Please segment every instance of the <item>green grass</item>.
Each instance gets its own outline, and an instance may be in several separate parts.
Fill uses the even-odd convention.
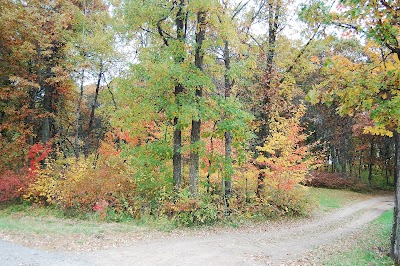
[[[323,264],[326,265],[347,265],[351,266],[378,265],[394,265],[390,257],[389,258],[390,240],[393,216],[393,211],[387,211],[368,225],[366,230],[360,235],[363,237],[358,239],[356,244],[349,250],[331,255]]]
[[[322,211],[330,211],[341,207],[351,202],[362,199],[366,199],[369,195],[346,190],[327,189],[323,188],[310,188],[310,192],[311,196],[317,203]]]
[[[86,220],[79,220],[65,217],[62,211],[49,207],[36,207],[20,204],[22,205],[14,205],[2,206],[0,209],[0,230],[23,233],[46,234],[54,234],[63,235],[76,234],[89,235],[100,234],[104,232],[106,223],[99,222],[93,217]],[[117,226],[108,226],[106,230],[110,230],[122,232],[130,230],[130,225],[122,223]]]

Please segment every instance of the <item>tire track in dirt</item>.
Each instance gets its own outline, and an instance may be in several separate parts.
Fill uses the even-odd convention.
[[[168,237],[157,239],[151,239],[133,243],[129,246],[85,253],[84,257],[95,264],[100,265],[229,265],[281,265],[288,261],[294,260],[321,246],[333,245],[338,239],[351,235],[364,227],[363,226],[375,219],[385,211],[393,207],[393,196],[380,196],[355,203],[315,220],[305,218],[303,224],[280,224],[275,227],[262,228],[262,230],[242,232],[242,231],[215,233],[205,236],[190,236]]]

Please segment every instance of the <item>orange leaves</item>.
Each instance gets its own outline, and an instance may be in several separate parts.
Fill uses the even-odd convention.
[[[142,129],[145,129],[144,132],[137,132],[136,131],[134,135],[130,130],[122,130],[121,128],[117,128],[110,132],[106,132],[104,140],[100,142],[101,144],[98,152],[106,157],[119,155],[121,153],[121,149],[119,147],[119,143],[124,143],[128,145],[132,148],[142,145],[144,143],[152,142],[161,138],[161,131],[154,121],[146,121],[142,123]]]
[[[320,63],[320,61],[318,57],[316,56],[312,56],[310,59],[311,62],[316,64],[319,65]]]
[[[138,136],[132,137],[129,131],[123,131],[119,128],[118,127],[115,131],[115,135],[121,140],[127,143],[132,147],[136,146],[140,142]]]
[[[98,150],[99,154],[103,155],[106,158],[108,158],[112,156],[116,156],[120,154],[122,150],[118,150],[116,143],[116,134],[112,132],[107,132],[103,141],[101,141],[101,144]]]
[[[305,129],[300,126],[300,120],[305,111],[305,107],[301,105],[296,111],[292,111],[291,117],[280,117],[276,112],[272,117],[270,127],[270,131],[271,133],[263,147],[258,147],[259,152],[260,150],[264,155],[259,156],[257,159],[258,162],[265,165],[266,169],[259,170],[265,173],[266,180],[270,185],[279,189],[283,189],[288,190],[292,189],[294,185],[302,181],[310,168],[317,162],[314,157],[309,155],[308,148],[304,143],[307,136],[301,132]]]
[[[48,164],[46,168],[39,170],[35,182],[31,184],[24,195],[24,199],[41,204],[53,204],[58,206],[63,209],[74,209],[80,211],[96,211],[103,212],[108,205],[115,210],[122,210],[128,206],[132,206],[133,202],[130,198],[133,194],[136,186],[135,182],[131,179],[131,175],[128,168],[119,157],[115,157],[107,159],[101,157],[97,162],[97,168],[93,168],[94,158],[92,157],[84,161],[78,161],[74,158],[56,161]]]

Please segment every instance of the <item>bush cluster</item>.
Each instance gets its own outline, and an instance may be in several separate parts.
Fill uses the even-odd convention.
[[[16,200],[20,198],[24,193],[27,187],[28,187],[32,180],[29,175],[27,169],[22,169],[17,173],[10,170],[0,173],[0,202],[7,202]]]
[[[356,191],[362,191],[370,189],[367,184],[361,182],[361,181],[354,178],[350,178],[343,174],[339,173],[319,172],[316,171],[312,173],[310,178],[303,182],[304,185],[309,186],[326,188],[337,189],[348,189]]]
[[[200,189],[198,197],[193,197],[186,187],[177,192],[174,191],[169,174],[159,167],[149,167],[150,161],[143,165],[139,164],[129,163],[119,156],[100,156],[99,158],[91,157],[85,160],[77,160],[73,158],[66,158],[54,160],[46,159],[43,167],[21,177],[14,173],[3,174],[0,178],[7,181],[0,183],[0,200],[21,198],[33,204],[55,206],[66,214],[84,218],[88,215],[107,221],[119,221],[129,219],[137,220],[150,218],[159,219],[168,219],[173,226],[189,226],[210,225],[223,221],[240,219],[244,217],[248,219],[260,220],[285,216],[306,215],[312,206],[306,188],[298,184],[291,189],[283,189],[266,182],[262,195],[256,194],[257,174],[244,176],[249,187],[244,190],[239,181],[241,177],[237,176],[234,183],[237,188],[229,198],[223,198],[221,183],[212,183],[212,188],[209,192],[205,187]],[[25,176],[32,179],[24,179]]]
[[[122,162],[116,161],[112,162],[108,161],[99,161],[95,169],[93,159],[89,159],[85,161],[75,161],[75,159],[66,159],[45,164],[46,167],[38,171],[35,180],[27,189],[24,195],[24,199],[33,203],[44,205],[55,205],[64,210],[79,212],[83,213],[97,210],[99,202],[107,202],[107,205],[117,213],[129,212],[134,207],[135,203],[129,199],[134,198],[132,193],[135,189],[135,182],[131,179],[126,166]]]
[[[205,195],[195,198],[191,197],[189,192],[186,190],[182,190],[177,196],[176,200],[163,202],[165,203],[160,206],[160,212],[165,215],[177,226],[187,226],[210,225],[214,224],[221,220],[223,210],[220,208],[218,208],[218,202],[212,200],[209,196]]]
[[[264,196],[260,198],[253,195],[245,199],[238,197],[232,198],[231,201],[232,211],[236,213],[239,216],[243,216],[252,219],[274,219],[286,216],[301,216],[306,215],[310,212],[314,205],[309,195],[307,188],[297,184],[292,190],[289,190],[271,187],[266,188]]]

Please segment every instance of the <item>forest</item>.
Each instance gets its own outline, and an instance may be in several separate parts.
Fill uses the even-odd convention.
[[[237,216],[252,220],[306,215],[312,207],[307,188],[313,186],[357,190],[386,189],[396,191],[391,248],[391,257],[400,264],[399,166],[400,98],[400,6],[398,0],[347,0],[333,1],[311,0],[297,1],[279,0],[1,0],[0,9],[0,204],[23,203],[57,208],[71,215],[83,217],[94,212],[100,220],[115,221],[148,217],[167,219],[180,226],[209,225]]]

